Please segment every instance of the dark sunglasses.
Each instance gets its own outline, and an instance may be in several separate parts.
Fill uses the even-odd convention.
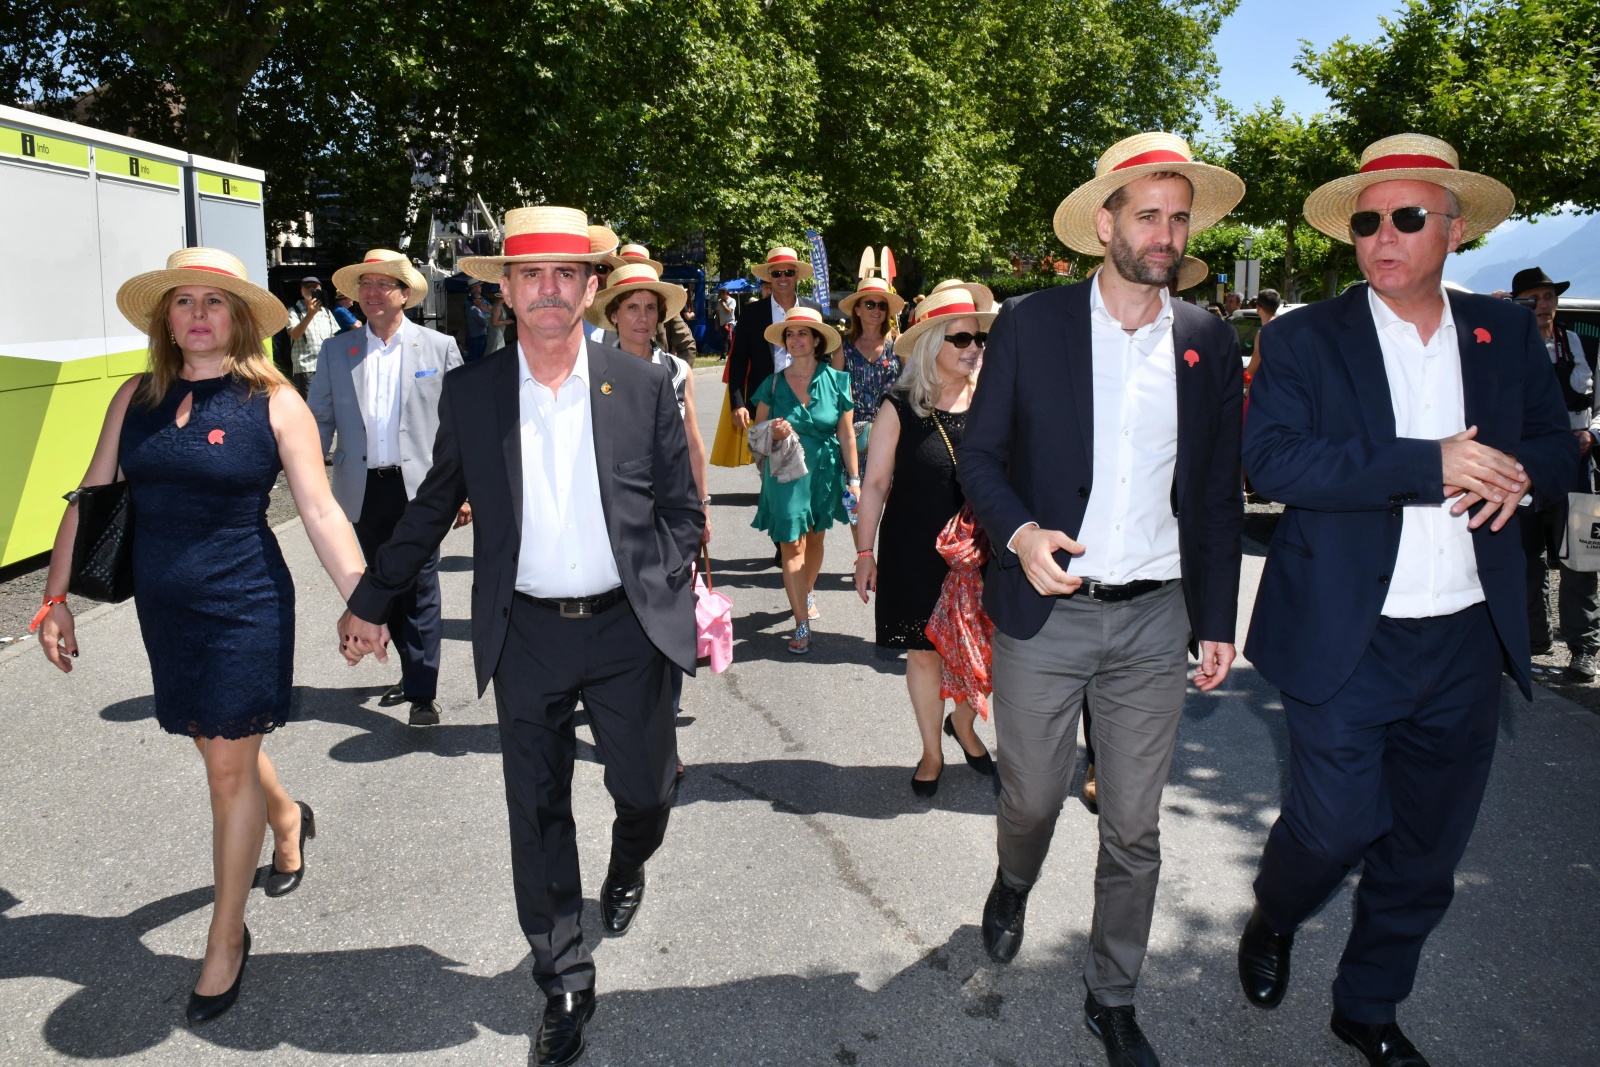
[[[797,269],[774,269],[769,272],[772,278],[787,278],[797,276]]]
[[[1421,231],[1430,215],[1452,220],[1460,216],[1430,211],[1424,207],[1412,206],[1397,208],[1390,212],[1360,211],[1353,213],[1350,218],[1350,229],[1354,236],[1365,238],[1373,236],[1378,230],[1384,217],[1390,218],[1396,230],[1402,233],[1413,234]]]
[[[887,301],[867,300],[863,300],[858,304],[862,309],[869,310],[888,310],[890,305]]]
[[[951,344],[958,350],[963,350],[975,344],[979,348],[985,348],[989,333],[981,331],[974,333],[964,331],[953,335],[944,335],[944,341]]]

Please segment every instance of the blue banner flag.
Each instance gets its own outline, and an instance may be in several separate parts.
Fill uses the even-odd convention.
[[[813,297],[822,308],[829,309],[831,302],[831,292],[828,277],[828,263],[826,251],[822,236],[816,230],[807,229],[806,234],[810,250],[811,263],[814,271],[814,292]]]

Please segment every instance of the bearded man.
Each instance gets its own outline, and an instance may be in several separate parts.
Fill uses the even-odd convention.
[[[1186,694],[1187,652],[1198,641],[1198,688],[1215,690],[1233,663],[1243,512],[1240,472],[1242,366],[1237,336],[1224,321],[1169,296],[1189,235],[1220,220],[1243,197],[1243,181],[1225,170],[1194,162],[1188,145],[1174,134],[1150,133],[1127,138],[1101,156],[1096,178],[1075,190],[1057,209],[1054,229],[1068,247],[1107,259],[1094,279],[1007,300],[990,330],[985,363],[958,453],[961,486],[996,548],[985,579],[984,604],[996,627],[993,642],[994,716],[1002,791],[997,806],[999,868],[983,914],[985,949],[1001,963],[1013,959],[1021,945],[1027,897],[1042,868],[1075,765],[1079,713],[1087,693],[1096,761],[1100,841],[1086,981],[1086,1024],[1103,1040],[1111,1067],[1154,1067],[1159,1061],[1134,1019],[1133,995],[1147,947],[1160,866],[1159,811]]]

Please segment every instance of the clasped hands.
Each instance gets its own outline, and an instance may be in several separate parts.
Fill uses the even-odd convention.
[[[374,654],[380,663],[387,663],[387,647],[390,637],[386,625],[369,623],[355,616],[347,609],[338,621],[339,649],[350,667],[358,664],[365,655]]]
[[[1445,498],[1456,500],[1450,509],[1452,515],[1460,516],[1481,502],[1485,505],[1469,518],[1468,528],[1476,529],[1491,519],[1490,531],[1499,532],[1515,513],[1522,499],[1531,489],[1531,480],[1515,457],[1476,441],[1477,427],[1473,426],[1440,442]]]

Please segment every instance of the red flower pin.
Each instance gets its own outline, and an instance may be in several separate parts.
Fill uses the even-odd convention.
[[[1184,361],[1191,367],[1196,366],[1200,358],[1197,351],[1193,349],[1187,349],[1183,356]]]
[[[349,350],[349,354],[353,356],[358,355],[359,351],[358,347],[351,347]]]
[[[210,444],[214,445],[218,445],[223,442],[225,435],[225,431],[217,427],[208,433],[207,439]]]
[[[1477,343],[1487,344],[1492,340],[1490,332],[1484,328],[1480,327],[1474,329],[1474,333]]]

